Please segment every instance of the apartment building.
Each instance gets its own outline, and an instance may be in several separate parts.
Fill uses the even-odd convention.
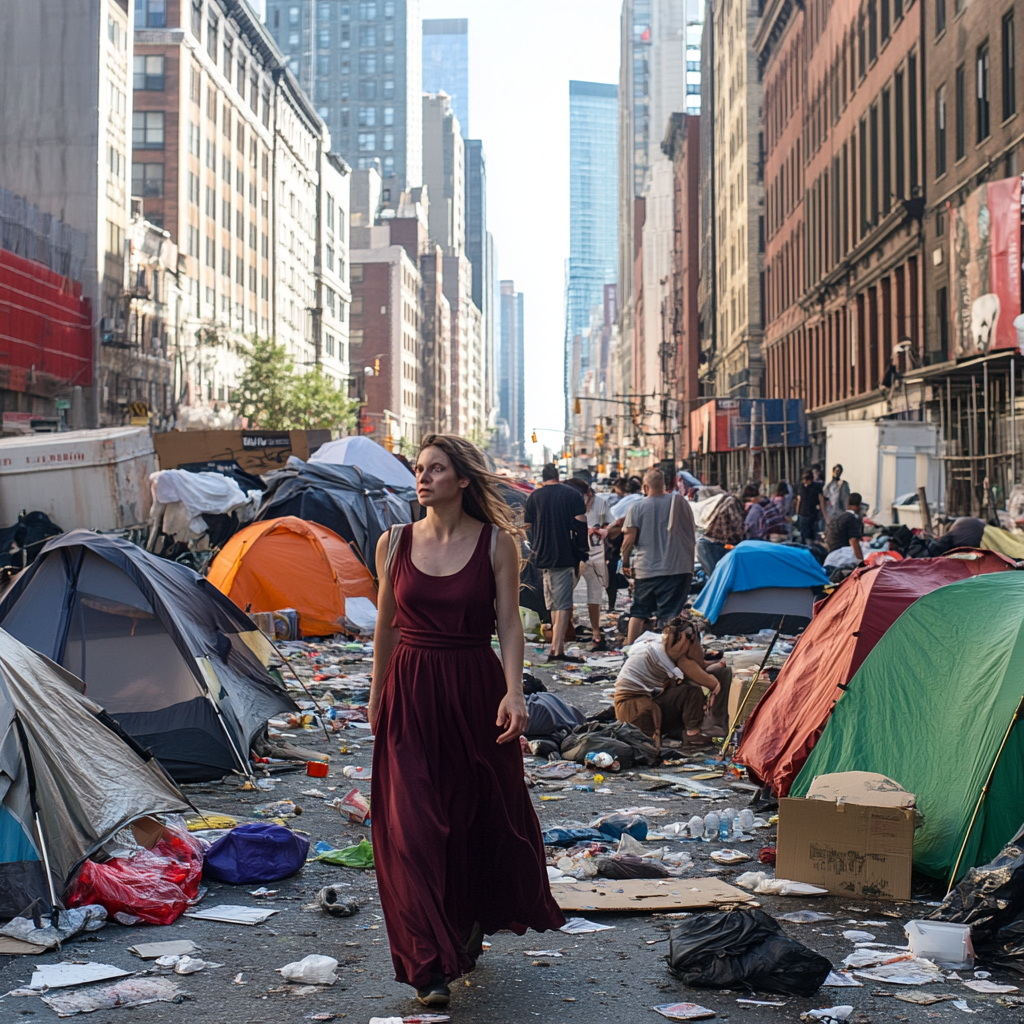
[[[705,32],[713,32],[713,77],[714,109],[703,113],[713,116],[713,154],[717,313],[714,351],[700,373],[707,393],[722,397],[750,397],[762,394],[763,378],[762,342],[763,328],[763,249],[760,229],[764,212],[764,190],[759,148],[762,105],[762,84],[753,45],[761,22],[762,0],[722,0],[713,4],[711,24],[705,24]]]
[[[365,403],[363,407],[361,430],[391,449],[410,455],[415,453],[422,435],[421,410],[423,406],[421,325],[423,320],[422,281],[417,263],[401,244],[390,244],[379,248],[353,249],[351,253],[351,276],[352,296],[350,342],[353,367],[360,366],[365,377]]]
[[[339,156],[321,150],[318,175],[319,202],[317,220],[317,242],[318,256],[315,262],[316,288],[316,312],[314,326],[314,340],[317,361],[325,373],[343,390],[349,391],[349,310],[351,299],[348,264],[350,219],[350,168]]]
[[[89,373],[51,382],[54,388],[86,384],[89,421],[92,425],[121,424],[128,402],[151,400],[151,387],[165,384],[168,364],[165,359],[155,370],[131,348],[127,332],[126,261],[131,150],[126,126],[132,123],[131,38],[134,11],[126,0],[69,0],[59,5],[48,2],[22,3],[7,0],[2,6],[3,31],[0,38],[0,184],[49,216],[87,235],[81,275],[83,297],[89,302],[92,320],[92,365]],[[6,386],[19,390],[19,380]]]
[[[895,378],[926,359],[922,312],[922,152],[920,31],[923,4],[898,0],[812,2],[802,11],[771,0],[754,44],[764,81],[765,139],[766,336],[767,396],[805,399],[813,444],[823,445],[825,424],[832,419],[871,418],[891,414]]]
[[[328,126],[337,153],[356,169],[376,168],[383,176],[382,202],[394,209],[403,191],[420,185],[422,172],[421,75],[422,47],[421,20],[418,0],[266,0],[266,22],[290,69]]]

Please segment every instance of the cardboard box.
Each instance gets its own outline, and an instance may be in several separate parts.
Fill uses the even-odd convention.
[[[330,430],[261,431],[257,430],[213,430],[209,431],[170,431],[153,435],[153,443],[158,455],[161,469],[176,468],[183,464],[212,461],[235,461],[245,471],[256,475],[283,468],[292,454],[305,461],[321,445],[332,439]]]
[[[776,877],[819,885],[838,895],[904,900],[910,899],[914,833],[914,809],[904,807],[874,806],[817,799],[782,798],[780,802],[777,848]]]

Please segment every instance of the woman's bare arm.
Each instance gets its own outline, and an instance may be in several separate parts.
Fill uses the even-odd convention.
[[[400,639],[400,630],[392,625],[396,609],[393,591],[386,567],[390,536],[390,530],[380,536],[376,550],[376,566],[378,578],[378,605],[377,622],[374,634],[374,655],[371,687],[368,708],[368,718],[374,732],[376,727],[384,678],[392,654]]]
[[[522,624],[519,614],[519,555],[516,543],[508,533],[501,531],[498,536],[494,560],[496,591],[495,604],[498,636],[507,691],[500,705],[496,724],[505,730],[498,739],[499,744],[517,740],[528,724],[528,714],[522,688],[522,674],[525,651],[525,642]]]

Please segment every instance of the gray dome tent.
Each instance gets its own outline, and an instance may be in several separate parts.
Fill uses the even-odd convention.
[[[101,705],[141,747],[150,749],[178,783],[215,779],[233,770],[247,771],[251,742],[272,715],[298,710],[284,689],[269,674],[265,666],[273,648],[242,611],[202,577],[182,565],[156,557],[123,539],[78,529],[50,541],[0,602],[0,625],[18,639],[82,677],[88,696]]]
[[[37,914],[60,905],[64,889],[79,865],[126,825],[149,814],[187,810],[189,804],[153,758],[130,741],[98,705],[81,695],[82,681],[0,629],[0,919],[18,916],[32,908]]]

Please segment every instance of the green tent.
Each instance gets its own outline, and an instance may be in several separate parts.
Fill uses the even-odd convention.
[[[1011,572],[978,576],[943,586],[913,603],[887,631],[848,684],[848,691],[836,705],[824,732],[793,785],[791,796],[804,796],[816,775],[858,770],[882,773],[915,794],[926,823],[915,835],[914,865],[924,873],[957,881],[970,867],[989,862],[1024,822],[1024,727],[1016,727],[1024,690],[1024,574]]]

